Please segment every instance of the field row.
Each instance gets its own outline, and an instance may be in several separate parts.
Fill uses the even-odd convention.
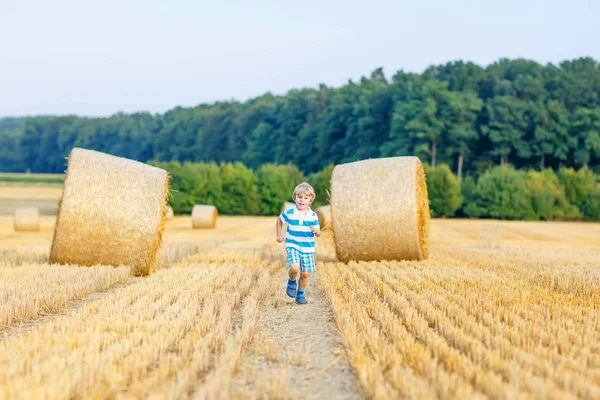
[[[130,279],[131,272],[129,267],[123,267],[99,266],[87,268],[83,268],[76,266],[54,266],[34,264],[15,267],[0,267],[0,332],[18,323],[30,321],[48,313],[55,313],[67,308],[71,301],[81,299],[91,293],[105,290]]]
[[[75,313],[60,316],[28,332],[0,341],[0,398],[22,397],[37,398],[64,398],[132,396],[139,398],[152,394],[175,398],[186,396],[205,398],[229,389],[234,367],[253,330],[259,301],[273,294],[273,275],[282,264],[262,260],[261,254],[245,255],[247,263],[238,261],[244,259],[233,253],[229,256],[221,254],[218,262],[213,262],[210,255],[188,257],[172,267],[164,269],[147,278],[138,278],[135,283],[120,288],[98,300],[84,304]]]
[[[432,398],[502,398],[506,397],[565,398],[596,398],[600,396],[600,294],[598,269],[587,264],[566,272],[560,265],[536,263],[519,268],[514,264],[509,265],[499,257],[478,257],[475,261],[456,264],[446,255],[444,264],[434,260],[424,263],[342,263],[326,262],[321,265],[320,274],[323,287],[330,301],[351,360],[363,385],[375,399],[402,396]]]

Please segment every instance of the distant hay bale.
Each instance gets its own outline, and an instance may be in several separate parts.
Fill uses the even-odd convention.
[[[290,208],[294,208],[296,205],[295,203],[291,202],[285,202],[282,208],[281,212],[282,212]]]
[[[160,245],[166,220],[166,199],[168,194],[169,174],[164,170],[131,160],[89,150],[74,148],[69,155],[63,193],[59,206],[53,242],[50,254],[50,263],[91,266],[99,264],[110,265],[130,265],[134,275],[148,275],[154,272],[156,255]]]
[[[14,228],[16,232],[38,232],[40,229],[40,216],[38,208],[19,208],[15,210],[14,221]]]
[[[424,170],[418,157],[394,157],[388,158],[367,160],[338,165],[334,168],[331,180],[331,211],[337,258],[343,262],[354,260],[420,260],[428,258],[428,248],[430,213]]]
[[[322,206],[317,208],[314,210],[318,217],[321,230],[330,229],[331,225],[331,210],[329,205],[325,205],[327,206]]]
[[[195,205],[192,210],[192,225],[193,229],[212,229],[216,227],[216,224],[218,215],[218,211],[216,207],[211,205]]]
[[[167,205],[166,208],[166,216],[167,220],[172,220],[174,216],[174,212],[172,208],[172,207]]]

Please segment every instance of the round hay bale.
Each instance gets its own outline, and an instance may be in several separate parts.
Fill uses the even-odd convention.
[[[14,216],[14,228],[16,232],[38,232],[40,229],[40,216],[38,208],[16,208]]]
[[[327,206],[322,206],[317,208],[314,210],[319,220],[319,224],[322,230],[330,229],[331,225],[331,210],[329,205],[325,205]]]
[[[395,157],[360,161],[335,166],[331,181],[331,211],[337,258],[343,262],[354,260],[420,260],[428,258],[429,223],[430,219],[429,203],[423,166],[417,157]]]
[[[148,275],[154,272],[156,255],[160,245],[166,220],[166,199],[168,194],[169,174],[164,170],[131,160],[89,150],[74,148],[69,155],[63,193],[59,206],[53,242],[50,254],[50,263],[91,266],[99,264],[110,265],[131,265],[133,275]]]
[[[218,215],[218,211],[216,207],[211,205],[195,205],[192,210],[192,229],[215,229]]]
[[[166,216],[167,220],[172,220],[174,217],[174,212],[172,208],[172,207],[167,205],[166,208]]]
[[[282,208],[281,212],[282,212],[290,208],[294,208],[296,205],[295,203],[291,202],[285,202]]]

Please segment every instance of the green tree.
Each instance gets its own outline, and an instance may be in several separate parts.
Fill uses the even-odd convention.
[[[568,110],[572,111],[580,107],[592,107],[599,102],[600,92],[600,65],[594,59],[587,57],[571,60],[567,60],[560,63],[560,68],[563,72],[561,76],[561,87],[562,99]]]
[[[462,212],[464,213],[464,208],[468,204],[474,202],[475,193],[477,187],[476,182],[473,176],[468,175],[460,181],[461,194],[463,199],[463,203],[462,204],[463,208]]]
[[[312,103],[316,101],[317,94],[315,90],[304,89],[302,90],[291,90],[286,96],[277,117],[277,124],[278,128],[275,132],[274,139],[270,144],[274,153],[274,163],[283,164],[296,161],[295,157],[303,143],[300,142],[299,135],[302,130],[309,119],[312,107]]]
[[[350,82],[341,88],[332,91],[329,100],[328,106],[320,116],[318,135],[316,139],[318,152],[317,156],[321,161],[321,165],[326,165],[330,163],[336,164],[341,162],[344,157],[346,141],[345,139],[348,127],[352,120],[354,110],[354,106],[360,94],[360,88],[354,82]]]
[[[544,169],[546,165],[546,158],[551,155],[562,162],[566,161],[570,151],[576,144],[576,139],[570,136],[568,130],[569,127],[567,111],[562,104],[554,100],[549,100],[544,106],[539,108],[536,120],[536,125],[532,142],[532,146],[533,154],[540,157],[540,170]]]
[[[586,168],[582,168],[576,171],[572,168],[561,168],[558,172],[558,178],[564,189],[567,201],[581,209],[583,204],[590,195],[596,185],[596,177],[590,169]]]
[[[284,203],[291,200],[294,188],[298,184],[304,181],[304,176],[294,165],[288,165],[264,164],[256,171],[258,185],[259,211],[260,215],[275,215],[279,214]]]
[[[592,189],[582,203],[581,209],[584,219],[596,221],[600,221],[600,185],[597,184],[595,188]]]
[[[334,164],[330,164],[322,170],[312,175],[309,180],[315,191],[316,197],[313,207],[317,207],[329,204],[329,199],[331,180],[332,173],[334,168]]]
[[[354,104],[351,118],[347,122],[344,150],[344,161],[348,162],[377,157],[380,152],[379,147],[387,140],[390,128],[390,119],[393,105],[392,100],[392,91],[380,67],[372,72],[370,79],[362,77],[359,88],[360,92]]]
[[[461,207],[462,199],[459,180],[452,172],[446,164],[441,164],[434,168],[428,165],[424,164],[427,184],[428,195],[433,217],[446,217],[451,216]]]
[[[475,217],[482,217],[502,219],[535,219],[535,214],[531,206],[531,195],[526,185],[526,173],[515,170],[512,166],[497,166],[485,173],[479,178],[474,196],[474,200],[465,207],[465,212],[468,216]]]
[[[433,79],[423,83],[419,90],[416,98],[406,103],[398,103],[393,113],[391,126],[390,141],[382,146],[382,156],[392,156],[413,154],[421,158],[429,157],[434,168],[437,160],[437,149],[445,129],[445,109],[449,101],[448,83]]]
[[[194,205],[199,204],[217,205],[220,200],[222,193],[222,186],[219,167],[214,163],[191,163],[187,162],[183,164],[175,161],[166,163],[156,162],[151,162],[150,164],[166,170],[171,176],[170,186],[171,190],[169,202],[175,213],[190,213]]]
[[[500,165],[504,165],[508,163],[510,155],[519,151],[521,156],[526,156],[529,145],[524,139],[528,126],[528,122],[525,115],[528,109],[527,103],[511,96],[498,96],[489,100],[486,106],[489,117],[489,122],[487,126],[482,127],[483,133],[487,135],[493,145],[493,149],[490,153],[500,159]]]
[[[234,215],[254,215],[258,214],[259,207],[258,202],[258,190],[256,184],[256,178],[252,170],[249,169],[239,162],[233,163],[225,163],[220,165],[220,175],[222,186],[222,194],[217,202],[217,207],[220,213]]]
[[[273,150],[270,145],[274,140],[275,130],[273,126],[266,122],[260,122],[256,128],[251,132],[251,138],[248,147],[244,153],[243,158],[245,164],[252,168],[257,168],[263,164],[273,160]]]
[[[460,60],[454,62],[450,62],[444,65],[433,66],[426,69],[422,76],[426,79],[439,79],[437,80],[448,82],[448,88],[450,91],[463,92],[469,92],[478,93],[485,76],[485,70],[481,67],[471,62],[466,63]]]
[[[564,219],[574,219],[579,218],[580,214],[579,210],[576,206],[569,204],[565,194],[564,188],[560,183],[558,178],[554,172],[550,169],[546,169],[541,172],[531,171],[528,172],[528,179],[526,184],[531,192],[532,207],[537,219],[547,220]]]
[[[575,111],[573,115],[572,128],[572,135],[577,136],[578,143],[575,154],[575,162],[585,168],[590,162],[593,156],[600,158],[600,105],[593,108],[580,108]]]
[[[451,155],[457,155],[457,176],[460,181],[462,178],[462,174],[464,158],[471,155],[475,142],[479,137],[475,122],[483,104],[476,94],[471,92],[451,92],[449,96],[448,113],[448,123],[447,152]]]
[[[0,120],[0,171],[17,172],[23,172],[25,168],[23,164],[23,160],[19,145],[24,133],[25,122],[26,120],[22,118],[5,118]]]

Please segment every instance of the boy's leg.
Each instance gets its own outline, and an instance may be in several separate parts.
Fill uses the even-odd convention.
[[[292,248],[288,248],[287,251],[289,270],[289,279],[287,285],[286,292],[289,297],[296,297],[297,293],[298,285],[296,278],[300,269],[300,261],[297,250]]]
[[[307,302],[304,291],[308,283],[310,272],[314,272],[316,270],[314,254],[301,254],[301,268],[300,277],[299,288],[297,292],[296,301],[299,304],[306,304]]]
[[[295,264],[291,264],[289,270],[289,279],[295,281],[300,270],[300,264],[298,263],[293,263]]]
[[[302,271],[300,274],[299,288],[303,291],[306,287],[309,279],[309,272]]]

